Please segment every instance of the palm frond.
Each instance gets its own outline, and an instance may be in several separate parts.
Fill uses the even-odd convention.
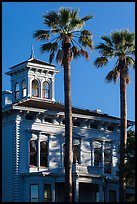
[[[51,42],[50,43],[46,43],[42,45],[41,45],[40,49],[41,53],[46,52],[44,51],[50,52],[52,50],[53,46]]]
[[[78,41],[79,41],[80,44],[84,47],[89,47],[92,51],[94,48],[93,47],[93,43],[92,38],[87,35],[83,35],[81,32],[81,34]]]
[[[80,57],[81,53],[79,49],[75,46],[74,45],[71,49],[71,50],[73,54],[73,58],[77,58]]]
[[[58,13],[54,11],[50,11],[50,12],[47,13],[49,14],[43,15],[43,21],[44,19],[43,23],[47,25],[49,27],[55,28],[56,29],[59,22],[59,17]]]
[[[56,60],[58,64],[61,64],[62,63],[63,55],[63,51],[60,49],[59,48],[56,56]]]
[[[83,49],[79,50],[81,51],[81,55],[85,57],[87,61],[88,59],[89,61],[89,56],[88,52]]]
[[[107,44],[101,43],[94,48],[99,50],[99,51],[103,56],[112,57],[114,56],[114,49],[110,46]]]
[[[108,43],[109,46],[113,47],[113,43],[111,42],[111,38],[108,36],[104,35],[100,38],[103,40],[107,43]]]
[[[126,61],[127,65],[129,65],[131,68],[133,65],[133,68],[135,64],[135,60],[131,57],[127,56],[129,57],[126,57]]]
[[[59,14],[60,19],[59,22],[61,26],[64,26],[69,23],[71,12],[72,11],[68,8],[61,8],[59,11],[60,16]]]
[[[49,59],[49,63],[51,64],[54,57],[54,49],[50,54]]]
[[[114,70],[111,70],[107,75],[105,79],[106,79],[107,82],[111,82],[113,79],[114,74]]]
[[[93,18],[93,15],[89,15],[85,16],[85,17],[81,19],[81,21],[85,21],[84,22]]]
[[[98,68],[104,66],[108,63],[108,59],[105,57],[99,57],[94,61],[94,65]]]
[[[38,30],[34,32],[33,37],[37,39],[38,40],[48,40],[50,37],[50,31],[44,30]]]

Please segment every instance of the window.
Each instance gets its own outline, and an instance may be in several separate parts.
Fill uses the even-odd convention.
[[[30,202],[39,202],[39,185],[37,184],[31,184],[30,187]]]
[[[38,97],[39,95],[39,90],[38,81],[37,80],[33,80],[32,83],[32,96]]]
[[[15,100],[19,99],[19,83],[16,83],[15,86]]]
[[[41,141],[39,146],[38,143],[40,141],[36,140],[30,140],[30,165],[29,163],[30,167],[48,167],[48,142],[46,141]]]
[[[91,128],[97,129],[97,125],[96,124],[92,124],[91,122],[90,127]]]
[[[80,126],[80,122],[76,120],[76,121],[73,122],[73,125],[76,126]]]
[[[42,141],[41,143],[40,141],[40,166],[45,167],[49,166],[48,165],[48,143],[46,141]]]
[[[44,120],[45,122],[52,123],[53,119],[48,117],[45,117]]]
[[[35,140],[30,140],[30,166],[37,166],[37,141]]]
[[[105,142],[104,155],[104,173],[111,174],[111,168],[112,158],[111,143],[109,142]]]
[[[109,126],[108,125],[107,130],[112,131],[114,130],[114,127],[113,126]]]
[[[102,155],[101,146],[101,142],[95,141],[94,144],[94,166],[100,166],[102,159]]]
[[[51,202],[51,185],[49,184],[44,184],[44,202]]]
[[[26,81],[24,79],[22,82],[22,96],[23,98],[26,97]]]
[[[43,93],[43,98],[48,98],[49,100],[50,96],[50,86],[48,82],[44,82],[43,85],[43,90],[42,95]]]
[[[73,162],[76,163],[76,162],[80,163],[80,146],[78,145],[73,145]]]

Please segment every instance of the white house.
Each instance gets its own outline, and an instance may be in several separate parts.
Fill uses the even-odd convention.
[[[10,76],[11,80],[11,91],[7,90],[2,92],[2,112],[3,116],[2,121],[2,198],[3,202],[64,202],[64,182],[65,178],[64,159],[65,138],[64,113],[64,105],[55,101],[55,74],[59,72],[55,66],[36,59],[32,56],[30,59],[23,62],[12,67],[6,74]],[[73,202],[96,202],[103,201],[105,202],[118,201],[118,177],[115,175],[118,168],[118,162],[119,158],[118,151],[120,132],[119,133],[120,119],[103,113],[99,110],[93,111],[73,107],[73,112],[72,116],[73,124]],[[127,194],[134,193],[134,189],[127,188]],[[128,121],[128,127],[135,123],[131,121]]]

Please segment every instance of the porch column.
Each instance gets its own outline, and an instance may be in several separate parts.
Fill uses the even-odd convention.
[[[103,184],[99,184],[99,202],[104,202],[104,197]]]
[[[74,202],[79,202],[79,183],[78,178],[76,178],[74,184]]]

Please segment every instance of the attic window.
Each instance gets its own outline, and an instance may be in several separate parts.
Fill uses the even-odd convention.
[[[35,118],[31,115],[26,115],[26,120],[33,120]]]
[[[112,131],[114,130],[114,127],[113,126],[109,126],[108,125],[107,130]]]
[[[97,129],[97,125],[96,124],[92,124],[91,122],[90,128],[92,128]]]
[[[15,100],[19,99],[19,83],[16,83],[15,86]]]
[[[26,81],[24,79],[22,82],[22,96],[23,98],[26,97]]]
[[[52,123],[52,118],[46,117],[44,119],[45,122]]]
[[[39,95],[39,90],[38,81],[37,80],[33,80],[32,83],[32,96],[38,97]]]
[[[80,122],[78,121],[74,121],[73,124],[75,126],[80,126]]]

